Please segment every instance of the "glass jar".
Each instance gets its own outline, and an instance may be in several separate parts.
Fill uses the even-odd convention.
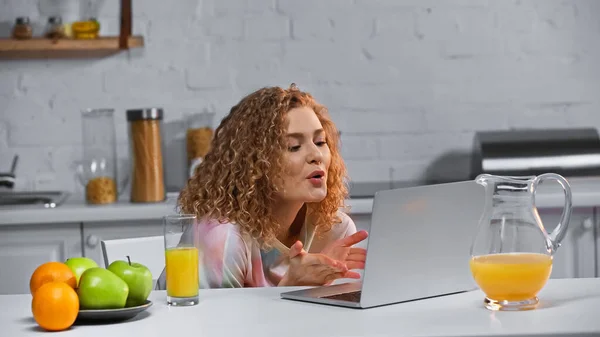
[[[76,162],[76,174],[79,181],[85,188],[85,199],[90,204],[110,204],[116,202],[120,191],[122,190],[128,179],[126,174],[123,180],[118,183],[117,168],[116,141],[113,109],[87,109],[82,112],[82,125],[83,159]]]
[[[49,17],[45,32],[45,34],[46,38],[53,39],[60,39],[65,37],[66,36],[64,27],[62,23],[62,18],[59,16],[51,16],[53,17]]]
[[[127,118],[129,125],[128,131],[130,143],[130,157],[132,161],[131,170],[131,202],[161,202],[166,199],[165,176],[163,158],[162,126],[163,110],[159,108],[148,108],[144,109],[137,109],[127,110]]]
[[[215,113],[205,111],[200,113],[190,114],[186,117],[186,123],[187,127],[186,136],[186,145],[189,177],[193,176],[196,168],[203,160],[205,156],[209,151],[214,131],[212,126]]]
[[[85,21],[81,21],[73,22],[71,26],[71,30],[74,38],[77,39],[94,39],[98,38],[99,33],[100,29],[100,24],[95,18],[91,18]]]
[[[23,40],[32,38],[33,30],[28,17],[18,17],[15,22],[15,24],[12,31],[12,35],[14,39]]]

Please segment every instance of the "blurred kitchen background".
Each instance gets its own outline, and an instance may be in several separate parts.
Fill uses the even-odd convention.
[[[600,113],[600,0],[217,0],[132,0],[132,38],[120,40],[122,3],[127,9],[129,0],[0,0],[0,270],[12,270],[0,275],[0,294],[27,293],[32,270],[45,261],[62,261],[73,256],[88,256],[104,267],[110,263],[101,244],[107,240],[164,235],[162,217],[177,211],[176,198],[194,163],[206,153],[206,142],[220,121],[243,96],[263,86],[288,86],[293,82],[327,105],[341,132],[343,152],[351,179],[349,214],[358,228],[370,230],[374,193],[381,189],[470,179],[482,172],[504,175],[528,175],[554,171],[568,178],[573,192],[569,232],[553,262],[552,278],[600,277]],[[536,192],[535,206],[548,232],[559,223],[565,202],[561,185],[553,183]],[[54,39],[61,34],[93,39]],[[14,35],[33,35],[32,40],[16,41]],[[132,152],[144,158],[131,167]],[[155,261],[155,275],[164,267]],[[99,26],[99,40],[92,32]]]
[[[263,86],[296,84],[328,106],[342,133],[343,153],[353,182],[416,182],[468,178],[474,136],[476,131],[584,127],[596,129],[600,124],[600,0],[483,1],[479,0],[187,0],[170,1],[148,0],[133,2],[133,34],[143,36],[146,45],[107,57],[90,59],[0,60],[0,172],[10,171],[14,156],[19,155],[14,190],[66,190],[83,197],[84,189],[77,181],[73,163],[82,158],[82,110],[89,108],[114,108],[118,157],[127,159],[129,142],[125,110],[152,107],[163,109],[166,187],[171,192],[179,190],[186,180],[185,115],[198,112],[214,113],[212,127],[216,127],[223,116],[244,95]],[[16,17],[30,17],[34,35],[41,35],[49,17],[59,14],[64,22],[79,20],[82,15],[95,16],[100,24],[100,35],[119,35],[119,1],[33,0],[0,0],[0,37],[10,37]]]

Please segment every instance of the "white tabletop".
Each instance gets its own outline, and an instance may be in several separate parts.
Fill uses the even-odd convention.
[[[160,291],[151,293],[152,307],[132,320],[117,324],[74,326],[69,330],[57,333],[58,336],[114,337],[185,336],[272,336],[280,337],[357,336],[525,336],[556,334],[567,336],[600,335],[600,278],[550,280],[540,294],[541,304],[537,310],[518,312],[492,312],[482,307],[483,294],[478,291],[368,309],[354,309],[306,303],[280,299],[280,292],[299,288],[258,288],[202,290],[200,305],[189,307],[168,307],[165,303],[165,293]],[[2,295],[0,301],[0,336],[34,336],[43,334],[32,319],[30,307],[31,295]]]

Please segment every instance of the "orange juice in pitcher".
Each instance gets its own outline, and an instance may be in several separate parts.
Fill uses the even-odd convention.
[[[470,261],[470,267],[475,281],[484,293],[490,297],[498,301],[524,301],[535,297],[546,283],[551,273],[552,267],[552,256],[534,253],[507,253],[503,254],[492,254],[474,257]]]
[[[538,294],[551,276],[553,256],[566,234],[570,218],[572,206],[570,185],[562,176],[552,173],[546,173],[538,176],[513,177],[484,174],[478,176],[475,181],[484,187],[486,192],[485,208],[480,219],[478,231],[473,241],[471,249],[470,269],[474,280],[485,295],[484,306],[491,310],[508,310],[515,311],[535,309],[539,303]],[[563,187],[565,201],[562,215],[558,225],[551,233],[546,232],[535,206],[535,193],[539,184],[547,180],[555,180]]]

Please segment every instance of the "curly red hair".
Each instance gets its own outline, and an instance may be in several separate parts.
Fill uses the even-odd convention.
[[[318,103],[309,93],[300,91],[293,84],[288,90],[277,87],[264,87],[242,98],[240,102],[231,108],[230,112],[220,123],[211,142],[211,148],[180,194],[178,201],[182,213],[195,214],[200,219],[204,218],[236,223],[242,232],[258,240],[262,246],[269,246],[279,231],[280,225],[275,219],[271,208],[279,188],[284,168],[283,157],[287,147],[286,138],[287,128],[286,115],[292,108],[307,106],[313,110],[323,126],[331,154],[331,161],[327,177],[327,195],[321,202],[307,204],[307,216],[320,233],[330,230],[333,225],[341,221],[338,212],[341,207],[345,207],[344,202],[348,194],[346,168],[340,153],[339,134],[335,125],[328,115],[326,107]]]

